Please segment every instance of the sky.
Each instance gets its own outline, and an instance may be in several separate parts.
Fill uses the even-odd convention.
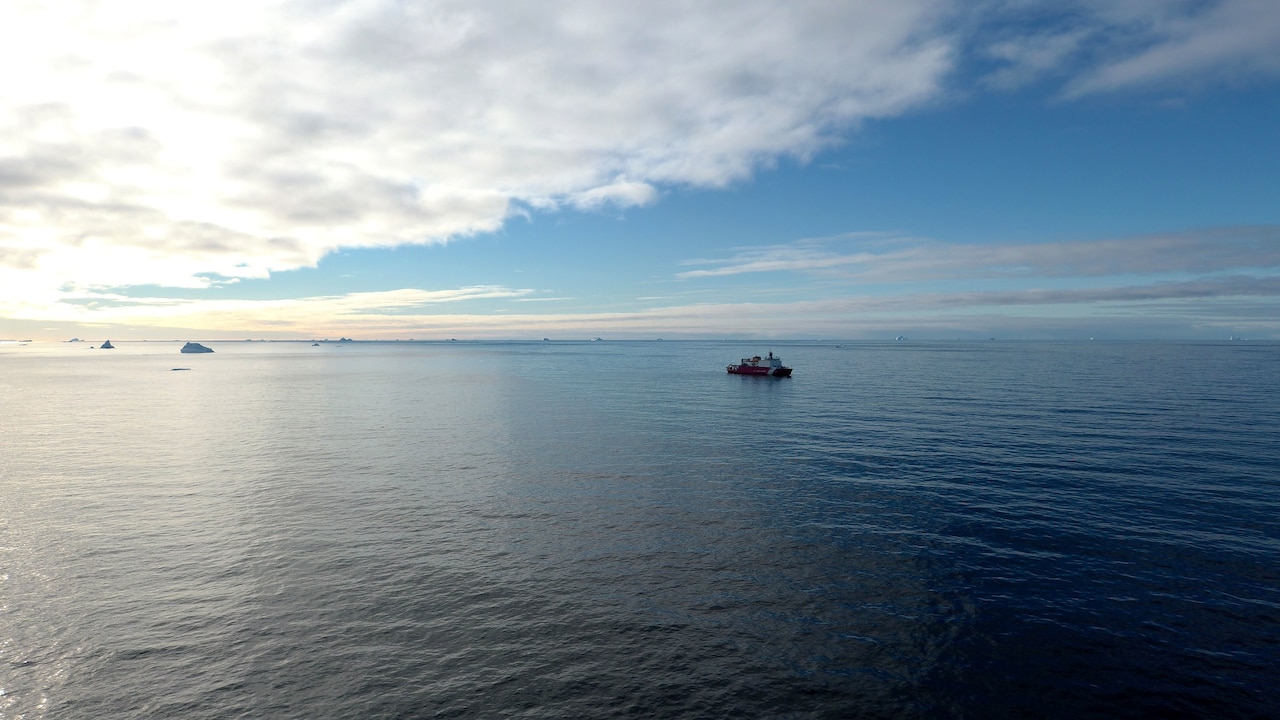
[[[142,0],[6,0],[0,20],[0,339],[355,339],[932,338],[1096,338],[1280,339],[1280,6],[1273,0],[843,0],[611,0],[222,0],[211,4]]]

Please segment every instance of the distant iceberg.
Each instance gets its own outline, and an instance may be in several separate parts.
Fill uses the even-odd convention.
[[[212,349],[195,342],[187,342],[180,350],[181,353],[214,353]]]
[[[114,349],[114,347],[109,340],[105,340],[107,341],[103,342],[99,349]]]

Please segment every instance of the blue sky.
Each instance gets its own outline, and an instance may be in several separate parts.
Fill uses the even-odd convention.
[[[1272,0],[1085,1],[1068,5],[1030,0],[857,2],[397,2],[393,0],[234,1],[207,8],[144,0],[19,2],[0,8],[0,59],[9,69],[0,98],[0,338],[590,338],[1163,337],[1280,339],[1280,10]]]

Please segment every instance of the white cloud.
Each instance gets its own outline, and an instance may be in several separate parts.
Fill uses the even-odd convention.
[[[936,31],[941,2],[925,0],[881,4],[809,2],[508,2],[357,0],[236,0],[208,5],[127,0],[66,0],[54,3],[19,1],[0,9],[0,63],[10,69],[0,107],[0,263],[44,277],[47,285],[114,286],[145,283],[190,287],[208,283],[207,274],[245,278],[312,265],[334,249],[432,242],[496,229],[521,206],[588,208],[652,203],[660,185],[725,186],[778,156],[808,157],[862,118],[892,115],[932,98],[950,65],[950,46]]]
[[[655,188],[647,183],[642,183],[620,180],[609,185],[593,188],[579,194],[570,200],[574,206],[584,209],[591,209],[611,204],[626,206],[637,206],[646,205],[654,201],[657,195]]]

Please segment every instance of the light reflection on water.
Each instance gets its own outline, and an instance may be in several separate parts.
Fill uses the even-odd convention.
[[[1275,666],[1280,614],[1276,483],[1277,346],[920,343],[773,346],[797,372],[787,380],[726,376],[724,363],[759,349],[719,343],[354,344],[214,343],[215,355],[178,355],[176,345],[117,343],[117,351],[7,346],[0,357],[3,584],[3,717],[617,716],[990,716],[1167,713],[1267,714],[1274,702],[1259,691]]]

